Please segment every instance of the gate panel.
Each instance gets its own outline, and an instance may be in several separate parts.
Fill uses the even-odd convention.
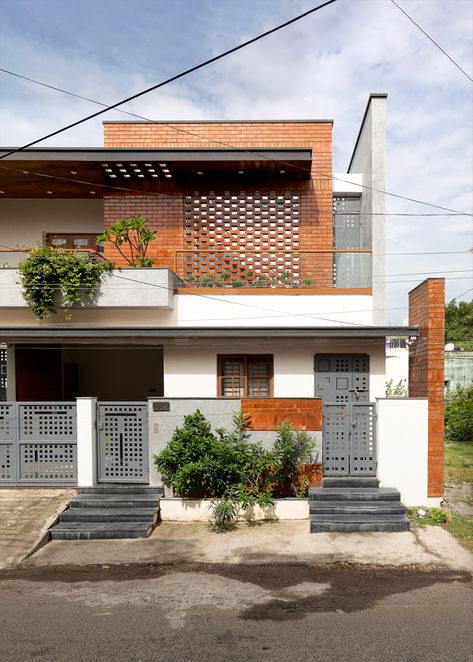
[[[372,476],[376,474],[376,412],[374,403],[351,403],[350,408],[350,475],[358,476],[363,475]]]
[[[76,403],[55,402],[43,403],[9,403],[0,403],[0,485],[34,485],[57,486],[77,483],[76,449],[77,445]]]
[[[16,442],[17,430],[17,425],[16,406],[12,403],[0,403],[0,484],[7,483],[14,484],[17,478],[17,467],[16,454],[17,446]]]
[[[322,435],[323,443],[323,474],[329,476],[349,476],[349,435],[348,416],[349,410],[346,404],[333,403],[333,404],[323,404],[323,431]]]
[[[149,483],[148,422],[148,407],[146,403],[99,403],[98,408],[99,436],[99,482],[116,482]]]
[[[323,475],[328,476],[376,476],[376,403],[356,402],[358,403],[329,403],[323,405]]]

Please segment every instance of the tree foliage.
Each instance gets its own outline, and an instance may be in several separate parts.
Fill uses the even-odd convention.
[[[451,390],[447,390],[445,401],[445,435],[447,439],[454,441],[473,441],[473,384],[466,388],[459,386],[455,389]]]
[[[458,302],[454,299],[449,302],[445,308],[445,341],[453,343],[457,345],[469,345],[473,344],[473,301],[469,302],[463,301]]]

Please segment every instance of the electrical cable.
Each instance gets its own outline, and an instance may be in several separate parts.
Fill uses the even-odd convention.
[[[20,172],[26,175],[31,174],[39,177],[71,183],[75,183],[86,186],[110,190],[126,191],[138,195],[156,197],[166,196],[169,194],[152,191],[148,191],[122,186],[92,182],[40,172],[23,168],[13,168],[4,165],[0,165],[0,169],[9,171]],[[388,192],[379,189],[359,184],[359,188],[366,188],[383,194],[429,206],[449,211],[449,214],[440,214],[437,216],[473,216],[473,213],[457,211],[431,203],[424,202],[404,196]],[[365,215],[374,215],[387,216],[392,215],[419,216],[416,214],[368,214]],[[264,157],[269,160],[279,164],[294,165],[268,157]],[[318,173],[327,178],[348,183],[353,183],[336,177],[327,176]],[[258,155],[258,153],[249,150],[232,147],[232,149],[246,152],[251,154]],[[300,168],[309,173],[310,169]],[[360,212],[361,217],[366,214],[364,212]],[[430,214],[425,215],[430,217]]]
[[[431,42],[435,46],[443,53],[458,70],[472,82],[473,82],[473,78],[446,52],[417,22],[399,5],[394,0],[390,0],[392,4],[396,6],[408,20],[420,30]]]
[[[250,45],[292,24],[329,5],[333,4],[337,0],[327,0],[323,4],[316,6],[297,16],[279,25],[244,42],[177,74],[161,82],[115,103],[110,105],[103,109],[87,116],[24,145],[8,152],[0,156],[1,160],[36,144],[59,134],[105,113],[115,108],[163,87],[192,73]]]

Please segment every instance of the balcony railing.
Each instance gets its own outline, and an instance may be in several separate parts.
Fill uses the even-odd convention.
[[[161,253],[161,257],[155,261],[155,269],[171,269],[179,279],[178,287],[197,288],[209,287],[232,288],[355,289],[370,289],[372,285],[372,253],[368,250],[314,250],[239,250],[211,249],[178,249]],[[23,249],[0,249],[0,272],[2,267],[7,270],[16,269],[19,261],[27,256],[28,252]],[[143,273],[141,269],[133,271],[137,274]],[[89,249],[82,252],[95,252]]]
[[[187,287],[213,287],[294,288],[320,288],[369,289],[372,285],[372,274],[371,270],[372,254],[370,250],[336,250],[332,251],[286,250],[232,250],[211,248],[194,250],[190,249],[179,249],[174,251],[173,270],[185,283]]]

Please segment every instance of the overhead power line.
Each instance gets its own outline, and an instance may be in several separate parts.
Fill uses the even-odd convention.
[[[140,190],[124,186],[119,186],[108,184],[104,184],[55,175],[22,168],[17,168],[1,165],[0,169],[19,172],[49,179],[95,187],[102,189],[125,191],[131,192],[137,195],[147,195],[157,197],[164,196],[168,194],[157,192]],[[439,214],[439,216],[473,216],[473,213],[463,212],[435,204],[374,188],[360,183],[359,187],[378,192],[393,197],[444,210],[450,212],[449,214]],[[310,173],[309,169],[269,157],[254,151],[240,148],[216,141],[212,140],[214,142],[218,142],[224,144],[232,149],[256,155],[279,164],[297,168]],[[337,177],[314,171],[314,173],[325,178],[350,184],[354,182]],[[373,216],[378,215],[396,215],[387,213],[388,214],[368,214]],[[406,214],[398,214],[398,215],[415,216],[418,214]]]
[[[258,41],[304,18],[329,5],[333,4],[337,0],[328,0],[322,4],[312,8],[305,12],[277,26],[219,54],[181,72],[161,82],[104,108],[83,118],[39,138],[0,156],[0,160],[41,142],[101,115],[115,108],[163,87],[209,65]]]
[[[429,41],[445,55],[448,59],[463,75],[467,77],[470,82],[473,82],[473,78],[446,52],[416,21],[398,4],[394,0],[390,0],[409,21],[420,30]]]

